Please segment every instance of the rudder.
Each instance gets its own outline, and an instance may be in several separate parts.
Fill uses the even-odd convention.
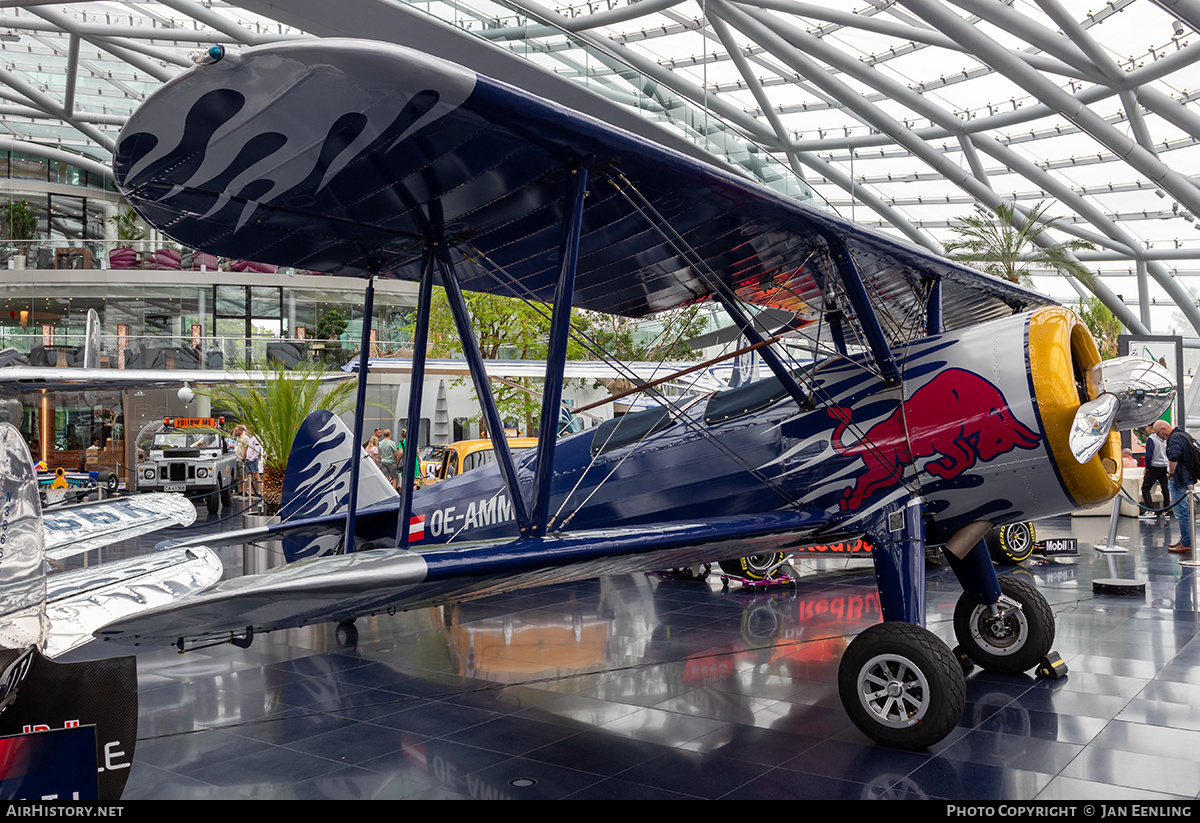
[[[351,476],[351,459],[356,455],[362,462],[359,481],[358,506],[360,510],[398,496],[380,469],[361,447],[353,443],[353,434],[337,416],[328,411],[320,410],[307,417],[296,436],[288,459],[283,488],[283,504],[279,513],[283,522],[324,516],[347,511]],[[286,539],[282,542],[287,561],[328,553],[335,547],[340,538],[328,536],[315,539],[308,537]]]

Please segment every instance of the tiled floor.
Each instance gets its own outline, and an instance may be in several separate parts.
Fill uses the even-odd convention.
[[[1056,682],[975,672],[967,678],[967,711],[950,737],[927,752],[897,752],[875,746],[852,726],[838,700],[835,677],[840,654],[853,634],[879,618],[873,575],[867,561],[802,560],[799,590],[766,595],[723,590],[715,576],[704,582],[673,582],[639,574],[524,592],[454,607],[359,620],[356,638],[330,626],[258,636],[247,651],[227,645],[180,655],[168,650],[139,656],[141,730],[125,798],[736,798],[1155,799],[1200,797],[1200,612],[1196,571],[1165,551],[1172,538],[1167,525],[1121,519],[1128,554],[1100,554],[1090,546],[1104,539],[1108,518],[1061,518],[1039,523],[1039,537],[1076,536],[1081,555],[1004,571],[1029,577],[1047,597],[1058,620],[1055,648],[1069,665],[1069,676]],[[929,568],[929,627],[953,645],[952,613],[960,590],[947,569]],[[1134,577],[1147,583],[1144,596],[1095,596],[1093,578]],[[73,655],[74,660],[116,652],[93,643]],[[240,550],[225,552],[229,567],[240,567]]]

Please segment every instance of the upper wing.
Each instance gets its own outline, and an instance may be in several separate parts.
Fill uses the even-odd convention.
[[[891,343],[922,335],[930,284],[939,281],[946,330],[1049,304],[1047,297],[973,271],[899,240],[867,231],[833,214],[432,56],[377,42],[323,39],[250,48],[177,77],[145,101],[123,129],[113,164],[119,187],[138,212],[179,242],[215,253],[338,274],[362,275],[369,269],[404,279],[418,279],[427,240],[447,243],[464,289],[549,299],[557,274],[565,182],[573,167],[587,167],[590,179],[583,220],[574,305],[603,312],[638,316],[710,295],[719,278],[745,301],[792,310],[811,321],[843,303],[841,280],[831,256],[831,243],[844,242],[859,268]]]
[[[454,544],[405,550],[385,549],[299,561],[262,574],[229,580],[204,593],[112,623],[96,632],[97,637],[127,643],[163,643],[215,641],[235,636],[363,616],[389,609],[410,609],[483,597],[516,589],[587,579],[601,575],[683,567],[735,557],[772,552],[812,536],[826,521],[823,512],[776,512],[762,515],[718,518],[705,522],[676,522],[636,528],[575,532],[546,538]]]
[[[195,506],[187,498],[177,494],[154,493],[113,499],[48,510],[42,513],[46,557],[51,560],[62,560],[77,554],[174,525],[185,526],[192,524],[197,517]]]

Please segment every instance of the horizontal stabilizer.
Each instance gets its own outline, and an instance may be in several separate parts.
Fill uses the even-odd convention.
[[[776,512],[761,515],[718,518],[704,522],[683,521],[643,527],[584,531],[538,539],[501,540],[438,546],[413,550],[384,549],[305,560],[258,575],[229,580],[203,594],[112,623],[95,633],[103,639],[138,644],[220,641],[243,635],[374,614],[387,609],[410,609],[483,597],[506,591],[616,574],[676,568],[778,550],[793,540],[807,540],[826,520],[825,512]]]
[[[223,572],[222,564],[214,552],[202,547],[157,553],[80,569],[52,576],[47,580],[47,615],[49,622],[49,637],[44,652],[48,657],[54,657],[92,640],[94,630],[106,624],[208,589],[219,581]]]
[[[54,562],[119,541],[139,536],[169,526],[188,526],[196,520],[196,508],[190,500],[179,494],[152,493],[88,503],[50,510],[43,514],[47,558]]]

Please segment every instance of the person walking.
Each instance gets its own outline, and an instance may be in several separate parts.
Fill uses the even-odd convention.
[[[234,449],[238,467],[239,485],[239,495],[244,497],[248,496],[250,480],[246,463],[246,455],[250,440],[245,426],[239,424],[234,428],[233,433],[235,442]]]

